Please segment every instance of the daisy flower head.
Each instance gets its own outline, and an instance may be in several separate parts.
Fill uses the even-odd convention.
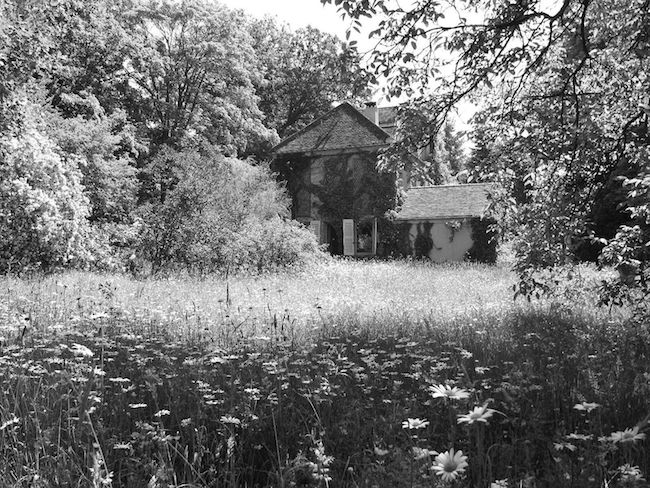
[[[642,473],[638,466],[632,466],[629,464],[625,464],[617,469],[621,477],[621,481],[625,483],[632,483],[646,480],[643,477]]]
[[[626,443],[630,442],[633,443],[642,440],[646,438],[646,434],[638,432],[640,427],[636,426],[633,428],[629,428],[622,431],[613,432],[608,438],[611,442],[616,443]]]
[[[447,385],[434,385],[429,387],[429,391],[433,398],[441,398],[453,400],[461,400],[469,398],[470,395],[468,391],[464,389],[455,387],[451,387]]]
[[[502,480],[497,480],[493,482],[490,484],[490,488],[508,488],[508,480],[506,479],[500,479]]]
[[[574,409],[580,411],[584,412],[589,413],[600,406],[600,404],[592,402],[582,402],[573,406]]]
[[[464,415],[459,415],[457,420],[458,424],[465,423],[469,425],[479,422],[488,423],[487,419],[491,417],[495,411],[494,409],[487,408],[487,403],[482,406],[478,406],[474,407],[471,411]]]
[[[453,481],[464,473],[465,469],[468,465],[467,460],[467,456],[463,455],[462,450],[455,452],[453,448],[446,452],[438,454],[432,467],[433,471],[444,481]]]
[[[388,454],[389,454],[390,451],[387,449],[383,449],[379,447],[375,446],[374,448],[374,452],[376,456],[382,457]]]
[[[401,423],[403,429],[415,430],[425,428],[429,425],[430,422],[422,419],[416,418],[409,418]]]
[[[220,418],[220,422],[224,423],[225,424],[237,425],[241,425],[241,420],[238,418],[231,415],[225,415]]]
[[[554,449],[558,451],[562,451],[564,450],[573,452],[577,450],[577,448],[574,444],[567,442],[562,442],[554,443]]]
[[[428,459],[439,454],[438,452],[424,448],[416,447],[418,446],[413,446],[412,451],[413,456],[415,460],[421,460]]]
[[[73,343],[72,347],[70,349],[75,356],[84,357],[93,357],[93,352],[87,347],[83,345],[77,343]]]

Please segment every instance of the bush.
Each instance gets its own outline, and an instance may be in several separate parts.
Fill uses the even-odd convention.
[[[43,131],[40,109],[36,104],[24,100],[16,99],[4,107],[2,117],[10,120],[9,129],[0,139],[0,236],[0,272],[37,268],[48,270],[67,264],[83,262],[89,257],[85,244],[89,233],[87,218],[89,212],[89,202],[83,192],[77,158],[65,154]]]
[[[246,246],[246,250],[240,248],[241,263],[248,269],[263,271],[279,267],[304,266],[312,259],[316,257],[322,257],[319,247],[312,232],[307,229],[297,222],[278,218],[274,218],[260,222],[254,222],[245,226],[239,236],[241,241]]]
[[[142,257],[151,262],[154,272],[181,268],[201,273],[217,271],[250,270],[260,271],[304,263],[310,257],[319,255],[320,251],[313,235],[296,223],[288,221],[288,199],[283,189],[278,186],[267,167],[253,165],[249,162],[227,158],[203,148],[174,152],[168,151],[165,157],[172,168],[171,179],[176,185],[164,193],[161,202],[147,205],[142,212],[143,227],[138,248]]]
[[[480,218],[476,217],[471,219],[472,239],[473,243],[467,254],[467,258],[471,261],[491,264],[495,264],[497,260],[497,234],[495,229],[496,220],[488,218]]]

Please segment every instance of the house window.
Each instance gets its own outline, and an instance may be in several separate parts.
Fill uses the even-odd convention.
[[[356,227],[356,237],[357,245],[356,250],[357,254],[364,253],[373,253],[374,220],[365,220],[358,223]]]
[[[359,221],[355,221],[351,219],[344,219],[343,223],[344,239],[344,254],[351,256],[368,256],[376,254],[377,246],[377,222],[376,218],[366,218]]]

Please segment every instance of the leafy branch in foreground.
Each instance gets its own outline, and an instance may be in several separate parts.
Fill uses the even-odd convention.
[[[370,36],[378,39],[369,61],[376,75],[387,78],[389,95],[408,95],[414,97],[410,105],[428,113],[427,129],[418,134],[424,141],[439,131],[453,107],[466,98],[478,103],[480,110],[475,120],[479,158],[474,158],[473,178],[500,182],[506,191],[497,191],[495,205],[503,216],[500,223],[517,239],[518,269],[524,281],[525,295],[539,290],[529,278],[543,268],[569,264],[578,259],[596,259],[604,242],[624,234],[622,226],[639,227],[640,239],[628,240],[636,260],[645,263],[648,221],[635,209],[647,204],[647,193],[636,190],[632,204],[622,181],[644,182],[647,177],[648,117],[647,108],[650,13],[648,0],[630,2],[618,0],[566,0],[551,2],[533,0],[524,2],[453,0],[445,2],[418,0],[405,7],[391,0],[320,1],[334,4],[353,21],[353,28],[359,31],[363,22],[375,27]],[[645,286],[639,272],[645,266],[635,265],[637,285]]]

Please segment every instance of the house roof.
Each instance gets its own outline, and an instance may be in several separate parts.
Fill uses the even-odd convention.
[[[397,216],[397,220],[428,220],[450,218],[481,217],[488,206],[488,191],[492,185],[488,183],[480,184],[465,184],[413,187],[407,190],[404,203]]]
[[[380,127],[393,137],[396,131],[397,123],[398,106],[378,107],[375,105],[371,105],[359,110],[366,118]]]
[[[344,102],[302,129],[282,141],[271,150],[277,154],[291,154],[320,151],[341,150],[371,147],[384,147],[389,141],[391,135],[369,120],[351,104]]]

